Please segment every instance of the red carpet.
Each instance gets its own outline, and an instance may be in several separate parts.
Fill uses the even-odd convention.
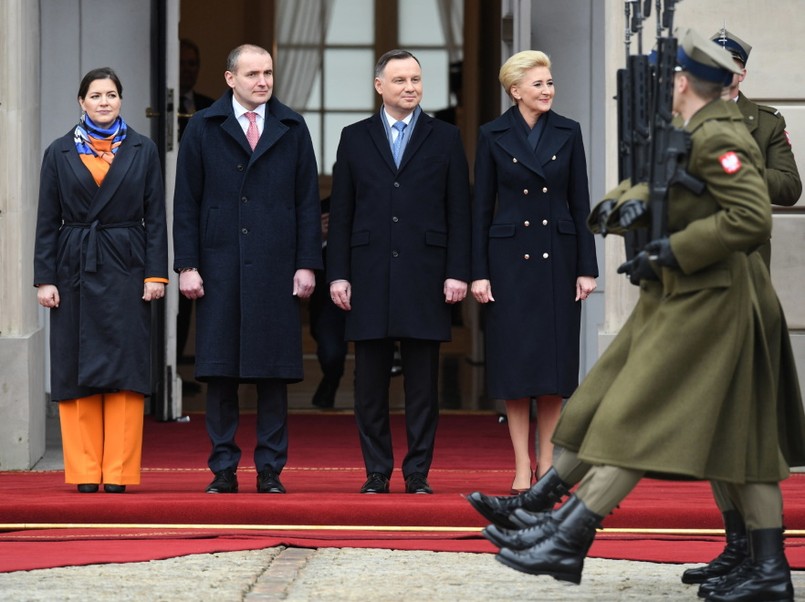
[[[202,415],[192,415],[190,423],[161,423],[146,419],[142,485],[131,487],[125,495],[77,494],[74,486],[63,484],[63,472],[0,472],[0,572],[69,565],[161,559],[185,554],[262,548],[281,544],[303,547],[373,547],[443,551],[492,552],[496,549],[478,534],[485,522],[460,495],[475,490],[504,494],[510,485],[512,459],[507,429],[490,414],[444,414],[441,420],[434,463],[429,479],[436,492],[433,496],[401,495],[404,487],[399,470],[392,477],[392,495],[368,496],[355,493],[365,479],[353,415],[338,413],[302,413],[290,415],[290,456],[282,477],[289,493],[283,496],[255,494],[256,473],[251,465],[254,415],[243,415],[238,439],[244,451],[239,474],[241,494],[212,496],[202,493],[211,476],[206,467],[208,448]],[[717,555],[723,543],[716,531],[722,524],[707,483],[645,480],[607,520],[591,551],[591,556],[673,562],[703,562]],[[784,483],[788,558],[794,568],[805,568],[805,503],[805,475],[795,475]],[[393,416],[396,465],[406,453],[403,416]]]

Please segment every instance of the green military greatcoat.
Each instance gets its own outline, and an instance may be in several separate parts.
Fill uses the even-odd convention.
[[[693,139],[687,171],[707,184],[705,192],[698,196],[679,186],[671,187],[669,202],[670,243],[681,268],[659,269],[661,283],[641,282],[641,297],[630,319],[568,402],[554,436],[554,443],[577,452],[582,461],[679,476],[739,483],[780,481],[789,473],[780,448],[780,413],[769,410],[769,400],[777,400],[779,376],[776,372],[781,353],[768,350],[781,340],[770,340],[763,327],[775,320],[768,307],[768,291],[774,292],[767,281],[759,283],[749,253],[769,238],[771,226],[770,202],[763,176],[763,159],[745,128],[735,127],[743,119],[735,105],[716,100],[700,110],[686,126]],[[784,440],[802,438],[803,424],[801,406]]]

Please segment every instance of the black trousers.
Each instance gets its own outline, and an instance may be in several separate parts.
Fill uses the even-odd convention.
[[[227,469],[236,470],[241,457],[241,451],[235,440],[239,419],[239,406],[238,389],[240,380],[232,378],[217,378],[207,380],[206,425],[212,448],[208,461],[209,468],[213,473]],[[287,385],[284,380],[272,379],[261,379],[254,382],[257,388],[257,439],[254,454],[254,463],[258,472],[268,467],[279,475],[287,461],[288,438],[287,427]]]
[[[395,343],[394,339],[355,341],[356,372],[355,379],[355,413],[363,456],[367,473],[377,472],[390,477],[394,466],[389,414],[389,383]],[[407,477],[415,473],[428,474],[432,462],[435,437],[439,415],[438,386],[439,352],[440,341],[401,339],[400,344],[404,384],[406,427],[408,450],[402,464],[403,477]]]
[[[346,313],[334,304],[330,297],[329,288],[324,276],[324,272],[316,271],[316,285],[309,302],[310,332],[317,345],[317,357],[323,373],[323,380],[332,390],[333,396],[345,371],[345,363],[348,350],[348,345],[344,338],[346,318]]]

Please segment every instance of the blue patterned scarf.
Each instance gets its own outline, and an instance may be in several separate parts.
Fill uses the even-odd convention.
[[[74,133],[74,141],[79,155],[87,155],[102,158],[110,164],[127,134],[127,126],[122,117],[118,116],[109,128],[105,129],[96,125],[86,114],[82,114]],[[93,146],[93,140],[111,141],[110,150],[112,156],[108,156],[108,152],[101,151]]]

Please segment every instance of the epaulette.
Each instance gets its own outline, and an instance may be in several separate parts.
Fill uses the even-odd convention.
[[[766,113],[770,114],[775,117],[780,117],[782,116],[780,112],[777,108],[770,106],[757,104],[758,108],[762,111]]]

